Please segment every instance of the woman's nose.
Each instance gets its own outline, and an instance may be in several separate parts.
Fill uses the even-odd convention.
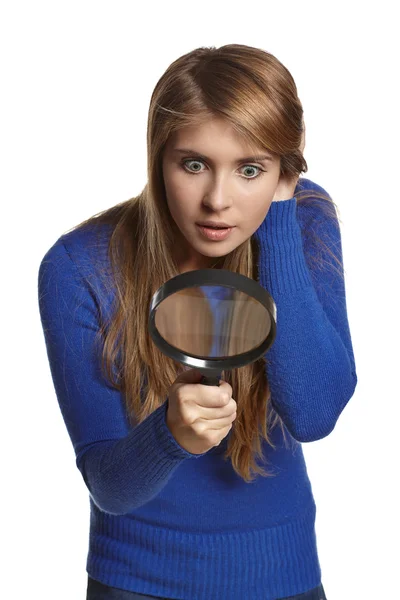
[[[215,212],[221,211],[228,207],[232,205],[233,200],[231,191],[227,182],[226,181],[218,180],[213,183],[209,188],[203,199],[203,203],[213,209],[214,213]]]

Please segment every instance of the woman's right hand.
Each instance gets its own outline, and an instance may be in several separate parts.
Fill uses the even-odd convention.
[[[171,433],[180,446],[192,454],[201,454],[220,444],[232,427],[232,423],[235,419],[237,414],[237,405],[232,396],[232,388],[229,383],[221,380],[218,386],[209,386],[199,383],[203,374],[196,369],[190,369],[180,373],[168,391],[168,406],[166,418],[166,423]]]

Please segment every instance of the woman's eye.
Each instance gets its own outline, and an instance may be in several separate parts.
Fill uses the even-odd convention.
[[[186,163],[190,163],[188,162],[200,164],[200,161],[191,159],[187,159],[189,160],[184,160],[182,164],[186,167]],[[197,172],[200,169],[196,169]]]
[[[194,171],[190,169],[188,170],[186,166],[187,163],[197,163],[198,165],[203,164],[202,161],[195,159],[186,159],[182,161],[182,165],[185,170],[189,173],[192,174],[196,174],[196,172],[200,172],[201,170],[200,168],[196,167]],[[258,169],[258,174],[255,175],[251,177],[246,176],[243,178],[249,181],[250,181],[257,178],[265,172],[259,167],[255,165],[245,165],[239,168],[246,169]]]
[[[259,173],[261,171],[260,167],[253,165],[245,165],[244,168],[247,169],[258,169]],[[251,177],[252,180],[254,178],[257,177],[257,174],[255,177]]]

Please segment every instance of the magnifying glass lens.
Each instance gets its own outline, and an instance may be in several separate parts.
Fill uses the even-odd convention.
[[[276,334],[276,307],[272,297],[258,282],[241,274],[222,269],[205,269],[186,272],[178,275],[165,282],[153,295],[150,306],[148,324],[149,332],[154,342],[163,353],[186,366],[196,368],[204,374],[201,383],[207,385],[217,385],[223,371],[242,367],[255,361],[262,357],[272,344]]]
[[[253,297],[240,290],[218,285],[201,285],[179,290],[165,298],[157,307],[155,318],[155,326],[165,341],[182,352],[200,358],[226,358],[247,352],[261,345],[269,334],[271,327],[271,317],[267,308]]]

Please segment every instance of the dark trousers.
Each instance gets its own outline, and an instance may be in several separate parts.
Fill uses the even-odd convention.
[[[89,575],[88,580],[87,593],[86,600],[171,600],[173,599],[152,596],[124,590],[118,588],[110,587],[93,579]],[[322,584],[315,588],[307,592],[298,595],[277,599],[275,600],[327,600]]]

